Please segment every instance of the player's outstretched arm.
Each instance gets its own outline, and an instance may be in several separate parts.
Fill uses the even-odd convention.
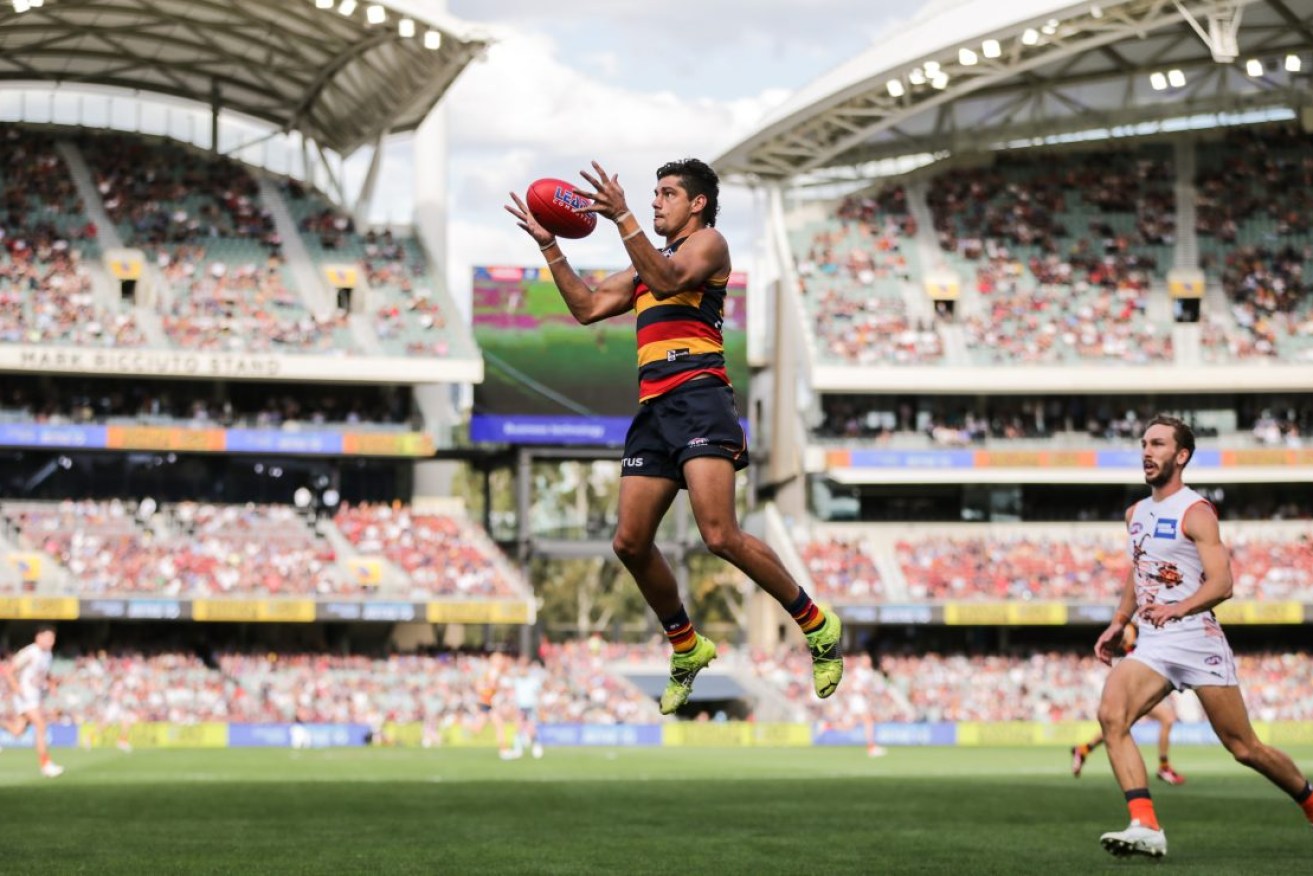
[[[633,269],[608,276],[594,290],[577,274],[560,248],[557,239],[536,220],[518,195],[512,192],[510,196],[513,203],[505,205],[505,209],[518,220],[518,225],[532,237],[545,257],[555,283],[571,313],[578,322],[587,325],[628,312],[633,306]]]
[[[1199,502],[1187,509],[1182,525],[1183,533],[1195,544],[1203,569],[1203,581],[1195,594],[1174,604],[1159,603],[1148,607],[1141,613],[1144,620],[1158,627],[1174,619],[1204,612],[1231,598],[1233,590],[1229,551],[1220,538],[1220,525],[1213,507],[1205,502]]]

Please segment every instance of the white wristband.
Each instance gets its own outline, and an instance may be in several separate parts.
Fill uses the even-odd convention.
[[[628,234],[622,236],[621,241],[627,241],[633,238],[642,233],[642,229],[641,226],[636,228]]]
[[[540,251],[545,252],[549,249],[557,245],[557,240],[554,238],[548,243],[540,246]]]

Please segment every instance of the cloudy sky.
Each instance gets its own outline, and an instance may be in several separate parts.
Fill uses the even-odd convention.
[[[485,26],[497,39],[484,60],[469,66],[448,94],[451,229],[448,278],[458,298],[469,288],[469,267],[476,264],[534,264],[539,256],[533,244],[502,209],[508,190],[522,191],[540,176],[579,180],[578,173],[594,157],[610,172],[619,174],[636,216],[645,217],[657,165],[689,154],[709,160],[753,130],[767,112],[801,86],[862,51],[890,27],[914,14],[923,0],[895,4],[886,0],[761,0],[749,5],[736,0],[680,0],[659,4],[614,0],[574,0],[553,4],[527,0],[449,0],[450,14]],[[756,218],[750,193],[730,188],[723,194],[720,225],[743,268],[755,241]],[[624,255],[613,228],[606,222],[590,239],[568,245],[572,261],[580,266],[623,267]]]

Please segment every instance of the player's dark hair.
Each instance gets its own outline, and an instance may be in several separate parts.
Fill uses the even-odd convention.
[[[55,633],[56,629],[53,624],[43,623],[36,626],[34,635],[39,635],[46,632]]]
[[[707,163],[695,158],[687,158],[666,163],[659,168],[656,175],[658,179],[670,176],[678,177],[691,200],[700,195],[706,197],[706,205],[701,214],[704,224],[709,227],[715,226],[719,208],[718,202],[719,182],[718,175]]]
[[[1189,425],[1179,418],[1160,414],[1148,421],[1145,430],[1155,425],[1162,425],[1170,427],[1173,431],[1174,440],[1179,448],[1185,449],[1190,453],[1185,464],[1187,465],[1193,457],[1196,445],[1195,436]]]

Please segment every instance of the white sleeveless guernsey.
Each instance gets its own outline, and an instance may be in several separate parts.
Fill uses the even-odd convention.
[[[1137,611],[1155,603],[1173,604],[1185,600],[1199,591],[1205,577],[1201,559],[1194,543],[1184,534],[1185,513],[1195,504],[1209,502],[1187,486],[1161,502],[1148,498],[1137,503],[1133,508],[1128,530],[1128,550],[1134,574]],[[1220,624],[1210,610],[1174,620],[1159,628],[1145,622],[1139,625],[1140,641],[1189,636],[1223,636]]]

